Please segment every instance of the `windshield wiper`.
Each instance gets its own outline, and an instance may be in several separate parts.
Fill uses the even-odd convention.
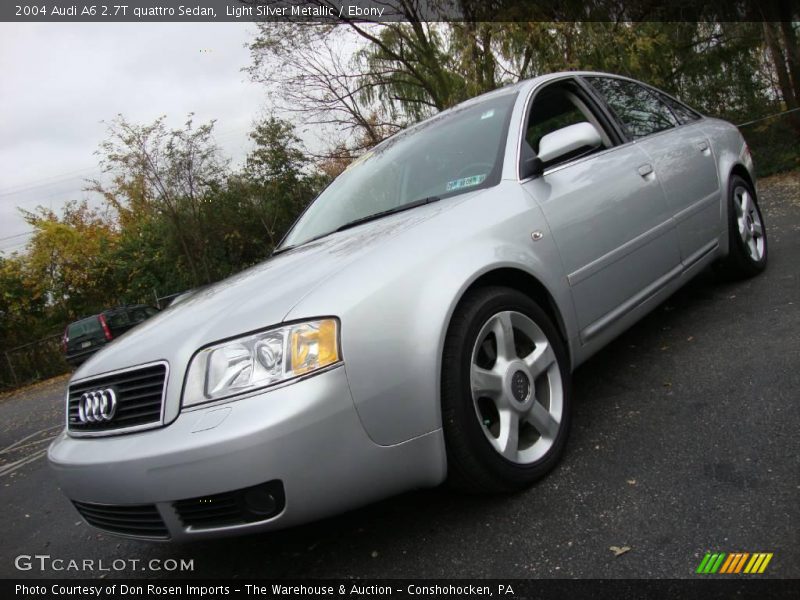
[[[345,230],[367,222],[379,219],[383,217],[401,212],[438,201],[442,198],[438,196],[430,196],[399,206],[362,217],[346,223],[340,226],[335,230],[336,232]]]
[[[314,237],[301,243],[280,248],[273,251],[271,257],[307,244],[327,236],[333,233],[345,230],[370,221],[376,220],[383,217],[401,212],[432,203],[440,200],[440,196],[430,196],[393,208],[362,217],[346,223],[333,230]]]
[[[330,231],[313,237],[299,244],[295,244],[288,246],[283,247],[276,249],[272,252],[271,256],[275,256],[285,252],[302,246],[330,235],[334,231]]]

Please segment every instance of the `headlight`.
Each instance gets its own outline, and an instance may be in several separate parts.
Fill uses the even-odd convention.
[[[246,393],[312,372],[336,363],[340,360],[339,347],[338,321],[334,319],[322,319],[314,321],[293,324],[237,338],[205,348],[195,355],[189,367],[182,405],[189,406]]]

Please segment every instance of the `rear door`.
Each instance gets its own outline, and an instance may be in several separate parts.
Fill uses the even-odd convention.
[[[688,266],[715,249],[721,223],[720,192],[715,159],[709,141],[701,128],[699,115],[663,93],[629,80],[606,77],[586,77],[585,79],[598,93],[617,117],[630,137],[651,158],[650,162],[664,190],[666,201],[676,225],[683,264]]]
[[[576,157],[568,157],[565,162],[547,165],[542,176],[522,181],[522,185],[541,206],[559,250],[572,292],[583,343],[594,339],[680,272],[680,256],[674,223],[649,156],[638,145],[627,142],[587,91],[574,80],[562,80],[537,91],[530,107],[521,156],[538,151],[537,144],[541,136],[578,121],[588,121],[597,127],[604,139],[603,147]]]

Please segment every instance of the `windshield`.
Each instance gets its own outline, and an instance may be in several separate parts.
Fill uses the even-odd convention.
[[[299,245],[371,216],[413,206],[425,199],[440,198],[496,185],[500,180],[504,147],[511,113],[517,93],[505,91],[478,101],[464,104],[398,134],[382,143],[355,161],[321,193],[294,225],[279,250]]]

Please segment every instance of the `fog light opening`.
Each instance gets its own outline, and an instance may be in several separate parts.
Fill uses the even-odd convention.
[[[279,506],[279,502],[266,486],[260,486],[243,491],[243,500],[246,508],[253,516],[262,517],[269,516],[277,512]]]

